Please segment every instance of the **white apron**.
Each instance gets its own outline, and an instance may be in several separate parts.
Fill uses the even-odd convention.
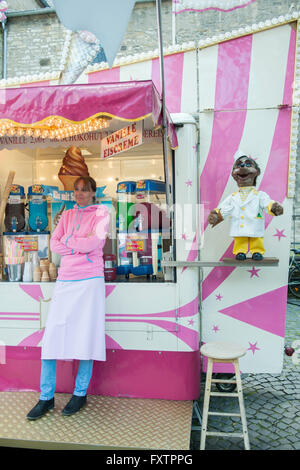
[[[93,278],[91,279],[76,281],[56,281],[56,283],[49,309],[45,331],[42,344],[42,359],[65,359],[94,360],[103,361],[106,359],[105,336],[105,285],[104,278]]]

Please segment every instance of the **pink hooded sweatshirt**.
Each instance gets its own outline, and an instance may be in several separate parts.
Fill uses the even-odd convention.
[[[50,250],[62,256],[59,270],[57,280],[66,281],[76,281],[104,276],[103,248],[105,243],[108,230],[110,216],[108,208],[104,205],[92,205],[81,207],[75,204],[74,208],[68,210],[63,213],[57,226],[53,232],[50,242]]]

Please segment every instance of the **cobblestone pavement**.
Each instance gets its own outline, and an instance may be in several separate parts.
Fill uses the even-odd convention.
[[[246,411],[249,437],[251,450],[300,450],[300,365],[294,365],[291,358],[284,353],[284,362],[282,374],[250,374],[242,376],[244,400]],[[287,307],[285,345],[290,347],[294,340],[300,340],[300,302],[293,299],[288,299]],[[240,417],[231,417],[209,416],[208,431],[227,432],[241,432]],[[206,450],[244,450],[244,444],[242,439],[234,437],[219,437],[211,436],[206,438]],[[223,397],[211,397],[210,406],[210,411],[220,411],[220,406],[227,412],[239,412],[238,402],[237,398]],[[191,449],[199,449],[200,441],[200,430],[192,430],[191,437]],[[201,415],[203,405],[205,374],[203,374],[201,395],[198,401],[199,409]],[[200,424],[197,420],[193,418],[193,428]]]

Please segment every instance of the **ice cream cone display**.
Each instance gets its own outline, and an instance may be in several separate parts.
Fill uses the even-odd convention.
[[[88,168],[81,153],[80,147],[71,146],[66,152],[65,156],[63,159],[62,165],[59,171],[58,176],[64,187],[64,190],[68,191],[72,191],[74,188],[74,183],[78,177],[85,176],[89,176]]]
[[[5,246],[5,265],[23,264],[25,259],[24,256],[24,251],[22,245],[14,240],[10,241],[11,240],[8,240]]]
[[[74,184],[78,177],[79,176],[63,175],[58,175],[58,177],[62,183],[65,191],[73,191],[74,189]]]

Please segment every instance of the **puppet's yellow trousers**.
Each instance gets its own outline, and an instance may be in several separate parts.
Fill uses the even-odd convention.
[[[233,254],[236,255],[239,253],[242,253],[247,254],[249,250],[251,254],[255,253],[259,253],[263,256],[265,252],[264,243],[264,238],[262,237],[235,237],[234,240]]]

